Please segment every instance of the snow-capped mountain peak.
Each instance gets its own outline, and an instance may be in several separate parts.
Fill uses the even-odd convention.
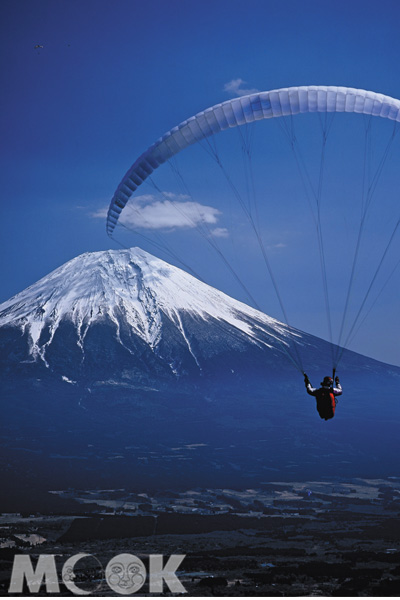
[[[215,320],[232,328],[254,343],[274,346],[274,340],[283,343],[292,334],[285,325],[205,284],[180,269],[165,262],[138,248],[123,250],[112,250],[83,254],[73,259],[9,300],[0,305],[0,327],[7,325],[17,326],[29,335],[30,353],[34,358],[42,358],[46,363],[46,353],[62,321],[71,321],[75,327],[77,335],[76,343],[83,350],[86,335],[92,324],[107,319],[115,326],[116,337],[121,344],[121,327],[128,325],[131,331],[152,349],[157,348],[164,334],[164,323],[166,319],[173,323],[183,339],[195,362],[199,364],[183,321],[184,314],[200,321]],[[271,340],[266,340],[266,329]]]

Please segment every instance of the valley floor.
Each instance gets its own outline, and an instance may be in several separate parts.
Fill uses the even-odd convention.
[[[7,596],[14,554],[31,554],[33,565],[39,554],[56,554],[60,577],[60,595],[72,595],[61,582],[61,568],[66,559],[80,552],[93,554],[105,569],[108,562],[118,554],[129,553],[139,557],[147,567],[150,554],[162,554],[166,558],[172,554],[185,554],[184,559],[176,574],[190,596],[400,596],[400,478],[389,478],[384,480],[354,480],[343,482],[272,482],[263,484],[258,490],[199,489],[150,495],[118,490],[72,490],[53,492],[53,497],[74,499],[77,507],[74,514],[30,515],[4,514],[0,517],[1,593]],[[100,568],[81,568],[77,563],[75,583],[102,596],[117,596],[108,586]],[[138,595],[151,595],[146,581]],[[164,595],[172,595],[168,588],[164,586]],[[38,594],[46,595],[45,585]]]

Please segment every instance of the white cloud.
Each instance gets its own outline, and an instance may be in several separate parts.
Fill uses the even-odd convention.
[[[185,227],[192,228],[204,223],[209,224],[215,224],[220,213],[217,209],[194,202],[183,202],[167,200],[163,201],[158,200],[145,206],[141,206],[137,204],[131,204],[131,210],[125,212],[121,217],[121,222],[136,227],[147,229],[160,229],[180,227]]]
[[[90,213],[90,216],[94,218],[100,218],[105,219],[107,216],[108,208],[102,208]]]
[[[224,85],[224,91],[237,96],[242,96],[252,94],[259,92],[259,90],[255,88],[248,89],[242,86],[247,83],[239,77],[238,79],[234,79]]]
[[[119,220],[124,225],[136,228],[153,230],[158,229],[189,228],[194,228],[202,224],[213,225],[217,224],[218,219],[221,213],[218,209],[189,200],[189,196],[181,194],[174,194],[170,192],[163,192],[163,197],[167,199],[161,200],[151,194],[142,195],[130,200],[122,212]],[[106,218],[108,208],[103,208],[91,213],[91,216],[95,218]],[[225,235],[223,228],[215,228],[216,234],[213,234],[221,237]]]
[[[229,236],[229,233],[227,229],[226,228],[222,228],[219,227],[212,229],[210,232],[213,237],[218,237],[225,238]]]

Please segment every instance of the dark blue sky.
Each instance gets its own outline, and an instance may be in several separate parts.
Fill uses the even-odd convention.
[[[0,5],[1,37],[1,205],[2,239],[0,301],[6,300],[64,262],[83,252],[118,247],[106,236],[104,219],[93,217],[93,213],[104,210],[121,178],[135,158],[164,132],[196,112],[230,97],[224,86],[235,80],[244,80],[239,89],[264,89],[313,84],[339,85],[374,90],[400,99],[399,61],[400,57],[400,4],[397,0],[367,1],[289,1],[280,3],[267,0],[160,1],[48,0],[3,0]],[[392,279],[351,347],[377,358],[400,365],[398,304],[399,276]],[[277,262],[277,269],[287,270],[290,277],[281,279],[282,293],[287,294],[292,324],[326,338],[323,303],[312,287],[319,274],[309,275],[312,261],[305,250],[304,262]],[[245,299],[211,258],[199,267],[204,278],[233,296]],[[282,317],[270,292],[260,301],[264,310],[273,316]],[[239,267],[248,270],[247,248],[235,247]],[[263,293],[257,268],[248,277],[256,295]],[[275,245],[289,248],[277,223]],[[179,242],[186,259],[191,250],[189,242]],[[339,268],[332,286],[341,289]],[[216,206],[218,200],[203,199],[201,203]],[[227,228],[224,214],[219,225]],[[132,245],[140,245],[140,239],[132,239]],[[291,198],[287,207],[293,212]]]

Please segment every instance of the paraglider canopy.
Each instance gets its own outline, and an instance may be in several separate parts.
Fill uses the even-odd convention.
[[[119,218],[120,213],[133,193],[156,168],[187,147],[221,131],[259,120],[311,112],[336,112],[359,113],[400,121],[400,101],[391,97],[365,90],[344,87],[326,86],[303,86],[297,87],[285,88],[253,94],[230,100],[207,109],[184,121],[166,133],[143,153],[134,163],[118,186],[110,205],[107,217],[107,233],[111,235]]]
[[[112,236],[117,224],[128,229],[130,224],[136,236],[163,230],[168,236],[171,231],[196,230],[217,254],[245,293],[245,301],[260,309],[257,301],[232,264],[238,256],[227,259],[221,247],[229,231],[217,222],[220,214],[229,213],[236,199],[244,213],[252,235],[272,284],[284,322],[291,327],[278,282],[271,265],[269,249],[283,244],[270,245],[263,235],[260,217],[266,218],[268,204],[272,207],[267,219],[275,218],[284,197],[283,189],[286,182],[294,180],[294,174],[281,176],[273,192],[269,187],[276,163],[277,143],[270,120],[279,126],[294,157],[293,165],[300,175],[299,184],[286,189],[286,200],[300,196],[302,183],[314,223],[304,225],[306,244],[315,224],[317,245],[312,258],[320,267],[329,341],[332,347],[332,371],[334,375],[342,354],[342,348],[346,347],[372,307],[366,304],[400,224],[400,219],[387,219],[391,228],[388,241],[373,260],[372,278],[366,273],[361,293],[354,294],[354,283],[367,221],[372,221],[370,207],[400,120],[400,100],[378,93],[354,88],[330,86],[301,86],[254,93],[218,104],[198,113],[167,132],[138,157],[120,183],[108,208],[106,226],[108,235]],[[342,182],[341,178],[331,174],[327,193],[337,213],[331,211],[324,221],[321,216],[322,204],[329,207],[329,202],[322,202],[327,141],[336,112],[363,116],[349,119],[361,123],[363,144],[348,148],[339,140],[335,156],[361,156],[358,168],[360,189],[350,191],[349,180],[356,181],[358,170],[353,170],[335,196],[332,183]],[[197,201],[179,169],[177,154],[189,147],[193,148],[178,159],[184,163],[187,155],[205,150],[224,177],[229,189],[226,197],[220,194],[212,177],[212,191],[217,207]],[[153,174],[166,161],[181,185],[181,197],[154,181]],[[229,160],[227,169],[220,151],[226,139],[236,135],[243,154],[243,165]],[[355,231],[355,244],[349,243],[347,251],[339,247],[336,227],[332,236],[332,217],[337,220],[338,215],[346,229]],[[314,174],[308,170],[295,128],[301,120],[306,140],[306,159],[311,156],[312,141],[317,139]],[[392,121],[391,131],[382,148],[375,147],[371,137],[372,121],[381,123],[383,130]],[[336,282],[340,276],[342,302],[334,305],[336,323],[332,322],[328,280]],[[293,348],[282,347],[301,374],[304,374],[300,346],[293,335]],[[152,242],[197,276],[196,272],[185,263],[187,254],[172,251],[159,237]],[[261,130],[264,147],[252,155],[252,135]],[[256,162],[263,177],[260,195],[254,182],[253,168]],[[152,186],[158,195],[134,194],[144,182]],[[346,222],[341,210],[354,204],[353,220]],[[296,257],[311,256],[311,245],[302,245]],[[333,264],[336,277],[330,273],[327,259],[330,249],[335,254]],[[394,185],[386,189],[386,198],[395,206]],[[349,319],[351,295],[357,295],[358,305]],[[245,174],[245,182],[240,189],[235,178],[241,172]],[[349,272],[337,268],[339,254],[345,262]],[[194,160],[196,173],[203,175],[201,163]],[[302,113],[311,113],[316,117],[292,118]],[[375,166],[370,158],[372,148],[378,158]],[[312,132],[312,124],[320,126],[316,136]],[[129,203],[130,217],[125,208],[133,194],[135,199]],[[299,212],[297,213],[296,230],[298,235]],[[341,279],[349,282],[346,290]],[[361,207],[357,206],[357,199],[361,199]],[[225,131],[223,136],[214,135]]]

